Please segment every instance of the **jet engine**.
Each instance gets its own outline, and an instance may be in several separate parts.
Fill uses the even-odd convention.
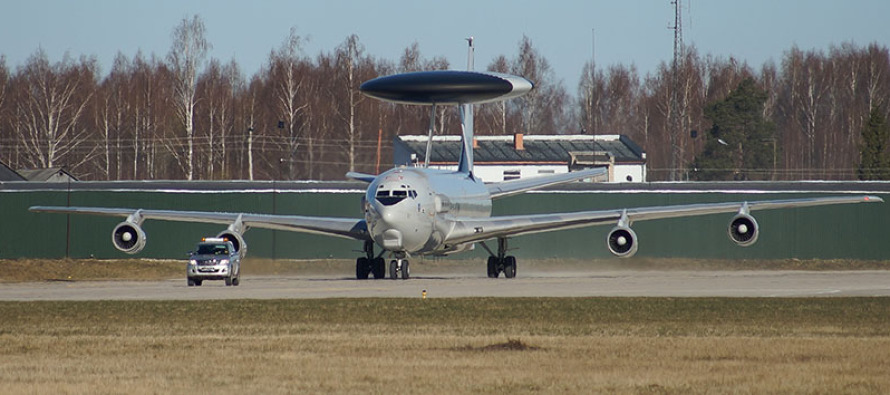
[[[632,256],[636,253],[638,248],[637,237],[634,231],[629,227],[620,225],[613,228],[609,233],[607,237],[607,245],[611,253],[621,258],[628,258]]]
[[[228,229],[219,233],[216,237],[228,239],[233,245],[235,249],[240,255],[242,258],[246,256],[247,249],[247,245],[241,233],[233,230]]]
[[[116,249],[129,254],[134,254],[139,252],[146,246],[146,235],[143,229],[137,224],[133,222],[126,221],[117,225],[112,232],[112,241]]]
[[[751,216],[745,213],[740,213],[731,220],[728,229],[728,234],[731,240],[740,246],[746,247],[752,245],[757,241],[759,234],[759,228],[755,219]]]

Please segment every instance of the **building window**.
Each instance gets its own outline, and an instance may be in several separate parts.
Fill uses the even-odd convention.
[[[504,170],[503,175],[503,177],[504,181],[508,181],[513,180],[520,179],[520,170]]]

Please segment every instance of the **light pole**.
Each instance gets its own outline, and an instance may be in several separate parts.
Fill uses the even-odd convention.
[[[249,180],[252,181],[254,180],[253,162],[252,151],[253,135],[254,129],[251,125],[248,129],[248,136],[247,140],[248,150],[248,172]]]

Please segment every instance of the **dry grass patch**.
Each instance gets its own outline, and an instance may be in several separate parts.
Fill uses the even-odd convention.
[[[184,276],[185,270],[185,260],[156,260],[144,259],[108,260],[86,259],[16,259],[14,260],[0,260],[0,282],[60,281],[105,280],[109,279],[128,280],[154,280],[176,278]]]
[[[0,302],[0,382],[5,393],[307,393],[728,393],[890,393],[890,298],[780,299],[549,298],[545,299],[452,299],[448,300],[354,299],[263,301],[137,302]]]

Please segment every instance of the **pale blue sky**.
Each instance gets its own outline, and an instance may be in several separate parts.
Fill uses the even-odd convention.
[[[67,51],[73,56],[96,55],[105,73],[118,50],[131,57],[138,50],[164,58],[169,50],[172,29],[187,15],[199,14],[205,22],[208,39],[214,47],[211,55],[224,61],[234,58],[248,76],[256,72],[266,60],[271,49],[279,47],[293,25],[301,36],[310,38],[304,50],[309,57],[334,48],[355,32],[371,55],[396,61],[406,47],[417,40],[424,57],[445,56],[454,68],[464,68],[466,52],[464,37],[476,36],[476,68],[483,68],[500,53],[513,58],[523,33],[530,37],[535,47],[547,58],[570,93],[576,93],[576,85],[584,63],[592,57],[592,32],[595,28],[597,65],[635,64],[642,75],[654,70],[661,61],[669,62],[672,56],[673,35],[667,27],[673,23],[673,7],[668,0],[561,1],[409,0],[298,1],[168,0],[144,1],[103,0],[32,0],[7,2],[0,14],[0,53],[6,57],[8,66],[15,69],[41,46],[55,62]],[[890,1],[884,0],[773,0],[721,1],[684,0],[684,33],[686,44],[695,44],[701,53],[735,57],[757,68],[769,59],[778,60],[794,43],[803,49],[828,49],[829,45],[850,41],[862,46],[874,42],[890,46]]]

